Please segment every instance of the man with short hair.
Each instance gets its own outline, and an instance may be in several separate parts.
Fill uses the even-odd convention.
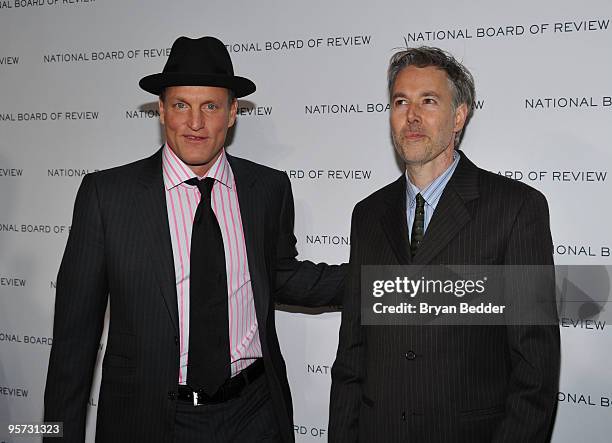
[[[227,154],[224,147],[228,129],[235,124],[238,98],[256,91],[252,81],[235,75],[229,54],[222,42],[212,36],[195,39],[181,37],[175,41],[163,72],[145,77],[139,83],[144,90],[159,96],[160,119],[167,143],[151,157],[127,165],[86,175],[77,195],[71,231],[57,279],[53,340],[45,393],[45,420],[64,422],[64,441],[83,442],[88,401],[107,302],[110,298],[110,323],[98,403],[96,442],[207,442],[294,441],[292,407],[286,371],[275,329],[274,302],[314,306],[340,302],[345,271],[343,267],[297,261],[293,230],[294,210],[290,181],[285,173]]]
[[[552,265],[552,245],[547,204],[544,195],[529,186],[478,168],[457,148],[474,109],[475,89],[470,72],[449,54],[437,48],[421,47],[400,51],[391,58],[389,72],[390,123],[394,146],[405,166],[405,172],[399,179],[374,193],[356,205],[352,217],[350,261],[337,357],[333,366],[329,432],[330,442],[470,442],[544,442],[549,440],[555,411],[559,369],[559,333],[557,324],[410,326],[368,326],[361,323],[361,274],[363,265]],[[554,289],[542,295],[550,306],[554,306]]]

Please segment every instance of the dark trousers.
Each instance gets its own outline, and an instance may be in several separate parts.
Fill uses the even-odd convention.
[[[175,434],[174,443],[224,443],[235,442],[239,443],[260,442],[280,442],[280,435],[278,431],[278,426],[274,413],[265,374],[244,389],[239,397],[219,404],[194,406],[191,402],[178,401],[175,422]]]

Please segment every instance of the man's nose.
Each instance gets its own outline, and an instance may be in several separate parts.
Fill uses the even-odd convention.
[[[407,105],[408,106],[406,114],[406,119],[407,117],[408,122],[420,122],[420,112],[417,105],[412,103]]]
[[[204,116],[200,110],[192,110],[189,121],[189,128],[195,131],[202,129],[205,125],[205,120]]]

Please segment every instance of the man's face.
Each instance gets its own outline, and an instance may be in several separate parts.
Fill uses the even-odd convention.
[[[403,159],[407,167],[414,166],[423,166],[432,161],[441,165],[452,162],[455,133],[463,128],[467,112],[467,107],[464,103],[454,110],[452,104],[452,90],[446,73],[435,67],[428,67],[422,68],[410,66],[403,69],[396,77],[391,96],[391,105],[390,122],[395,149]]]
[[[166,88],[163,102],[159,100],[160,116],[160,121],[164,128],[166,141],[175,154],[199,176],[205,175],[218,157],[224,145],[227,131],[235,122],[237,107],[237,100],[228,103],[228,90],[220,87],[198,86],[177,86]]]

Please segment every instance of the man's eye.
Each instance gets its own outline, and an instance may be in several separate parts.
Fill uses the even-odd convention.
[[[185,109],[186,107],[187,106],[183,103],[181,102],[174,104],[175,108],[180,109]]]
[[[407,101],[404,99],[399,99],[395,101],[395,105],[398,106],[407,104]]]
[[[436,100],[432,98],[425,98],[424,101],[425,104],[435,104],[436,102]]]
[[[213,103],[210,103],[206,104],[206,109],[211,110],[215,110],[219,107],[215,104]]]

